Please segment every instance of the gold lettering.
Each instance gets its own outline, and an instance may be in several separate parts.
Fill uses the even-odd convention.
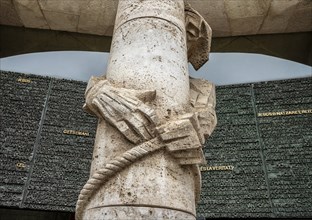
[[[16,164],[16,168],[20,169],[24,169],[26,167],[25,163],[21,162],[19,162]]]
[[[274,112],[268,112],[258,113],[258,117],[263,117],[276,116],[289,115],[306,114],[310,114],[312,113],[312,109],[308,109],[304,110],[296,110],[290,111]]]
[[[234,166],[230,165],[225,165],[227,166],[222,165],[224,166],[202,166],[200,167],[200,171],[224,171],[233,170],[234,168]]]
[[[22,78],[18,78],[17,81],[20,82],[25,83],[29,83],[32,81],[30,79]]]
[[[67,129],[63,130],[63,134],[73,135],[82,136],[90,136],[90,133],[88,132],[81,131],[69,130],[65,130]]]

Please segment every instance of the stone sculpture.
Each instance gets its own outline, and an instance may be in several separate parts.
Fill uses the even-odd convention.
[[[90,177],[80,193],[76,209],[76,219],[195,219],[195,203],[199,199],[201,183],[198,165],[205,163],[202,147],[206,138],[210,136],[216,124],[214,84],[201,79],[188,79],[187,57],[195,69],[199,69],[208,59],[211,37],[211,29],[198,13],[182,0],[143,1],[135,0],[119,1],[119,3],[108,71],[105,77],[91,77],[85,93],[86,103],[83,108],[88,112],[96,115],[99,119]]]

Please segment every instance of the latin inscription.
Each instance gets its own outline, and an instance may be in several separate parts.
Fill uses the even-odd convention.
[[[234,168],[234,166],[230,165],[226,165],[222,166],[202,166],[200,167],[200,171],[204,172],[205,171],[232,171]]]
[[[312,114],[312,109],[308,109],[306,110],[300,110],[288,111],[276,112],[272,112],[258,113],[258,117],[263,117],[280,116],[290,115],[307,114]]]
[[[86,136],[90,136],[90,134],[91,133],[82,131],[70,130],[64,130],[63,133],[66,134],[71,135]]]
[[[20,82],[25,83],[29,83],[32,81],[30,79],[22,78],[18,78],[17,81]]]

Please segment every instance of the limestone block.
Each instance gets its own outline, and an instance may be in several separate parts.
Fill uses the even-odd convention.
[[[108,1],[90,0],[81,9],[80,13],[80,17],[78,27],[78,32],[110,36],[113,34],[114,22],[116,14],[118,1]]]
[[[49,27],[43,15],[39,5],[37,1],[29,0],[14,0],[15,5],[19,15],[24,25],[24,26],[33,28],[48,29],[49,29]]]
[[[78,15],[63,13],[64,12],[47,11],[43,11],[44,14],[48,24],[52,30],[56,30],[69,31],[76,32],[78,23],[79,16]]]
[[[68,1],[58,0],[49,1],[41,0],[37,0],[50,28],[54,30],[59,30],[76,32],[79,20],[80,11],[81,9],[84,5],[84,1],[82,0],[66,0]]]
[[[296,7],[295,11],[292,16],[289,20],[288,25],[286,29],[287,32],[292,32],[307,31],[311,31],[312,29],[312,1],[306,0],[299,0],[299,1]]]
[[[264,21],[259,33],[283,32],[285,31],[288,25],[288,23],[290,19],[293,15],[298,4],[298,0],[289,1],[283,0],[272,0],[268,14]],[[283,4],[280,3],[282,2]]]
[[[193,0],[188,0],[187,2],[191,4],[193,8],[197,10],[199,14],[201,14],[209,24],[211,28],[213,30],[212,34],[214,38],[215,37],[229,36],[231,31],[230,26],[225,9],[225,5],[224,1],[208,0],[203,1]]]
[[[19,18],[18,14],[15,9],[15,7],[12,1],[10,0],[1,0],[0,3],[0,7],[1,11],[0,16],[0,24],[6,25],[23,26],[23,25]]]
[[[231,30],[232,35],[249,34],[257,34],[257,33],[270,6],[271,0],[251,0],[247,1],[243,0],[225,0],[225,6],[227,15],[230,22]]]
[[[44,0],[38,0],[38,2],[40,6],[43,11],[57,12],[61,12],[71,14],[79,15],[80,13],[81,8],[84,6],[84,0],[65,0],[67,1],[61,0],[54,0],[50,1]],[[22,1],[24,0],[20,0]]]
[[[200,13],[203,17],[211,26],[214,37],[232,36],[241,35],[272,33],[311,31],[311,0],[186,0],[186,2],[191,4],[194,9]],[[45,21],[45,17],[49,18],[47,24],[51,23],[51,29],[85,33],[108,36],[112,36],[113,32],[118,2],[117,0],[59,0],[2,0],[0,4],[1,24],[17,26],[22,26],[34,28],[49,28]],[[134,5],[132,9],[129,6],[128,10],[135,10],[133,14],[136,16],[141,16],[139,8]],[[162,13],[169,10],[162,8],[157,8],[156,13]],[[150,1],[151,4],[158,4],[157,1]],[[171,17],[167,20],[173,21],[175,17]],[[51,15],[52,11],[57,14]],[[56,19],[53,23],[51,20]]]
[[[225,4],[226,12],[230,20],[235,19],[253,17],[264,17],[267,12],[269,8],[271,1],[272,0],[247,0],[249,1],[243,0],[224,0]]]

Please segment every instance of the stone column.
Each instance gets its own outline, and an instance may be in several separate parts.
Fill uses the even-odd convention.
[[[187,37],[185,21],[185,5],[183,0],[123,0],[119,1],[109,63],[106,76],[101,78],[92,78],[89,82],[86,92],[86,101],[85,110],[98,116],[99,120],[93,155],[90,178],[82,190],[77,203],[76,219],[195,219],[196,214],[195,205],[200,189],[200,174],[197,164],[205,162],[201,148],[204,141],[204,134],[210,134],[215,126],[214,101],[214,88],[212,84],[202,80],[189,80],[188,67],[188,58],[195,56],[190,53],[191,44],[187,45]],[[210,27],[205,22],[204,27]],[[204,22],[199,20],[200,26]],[[188,12],[193,13],[190,7]],[[193,40],[188,37],[189,43]]]

